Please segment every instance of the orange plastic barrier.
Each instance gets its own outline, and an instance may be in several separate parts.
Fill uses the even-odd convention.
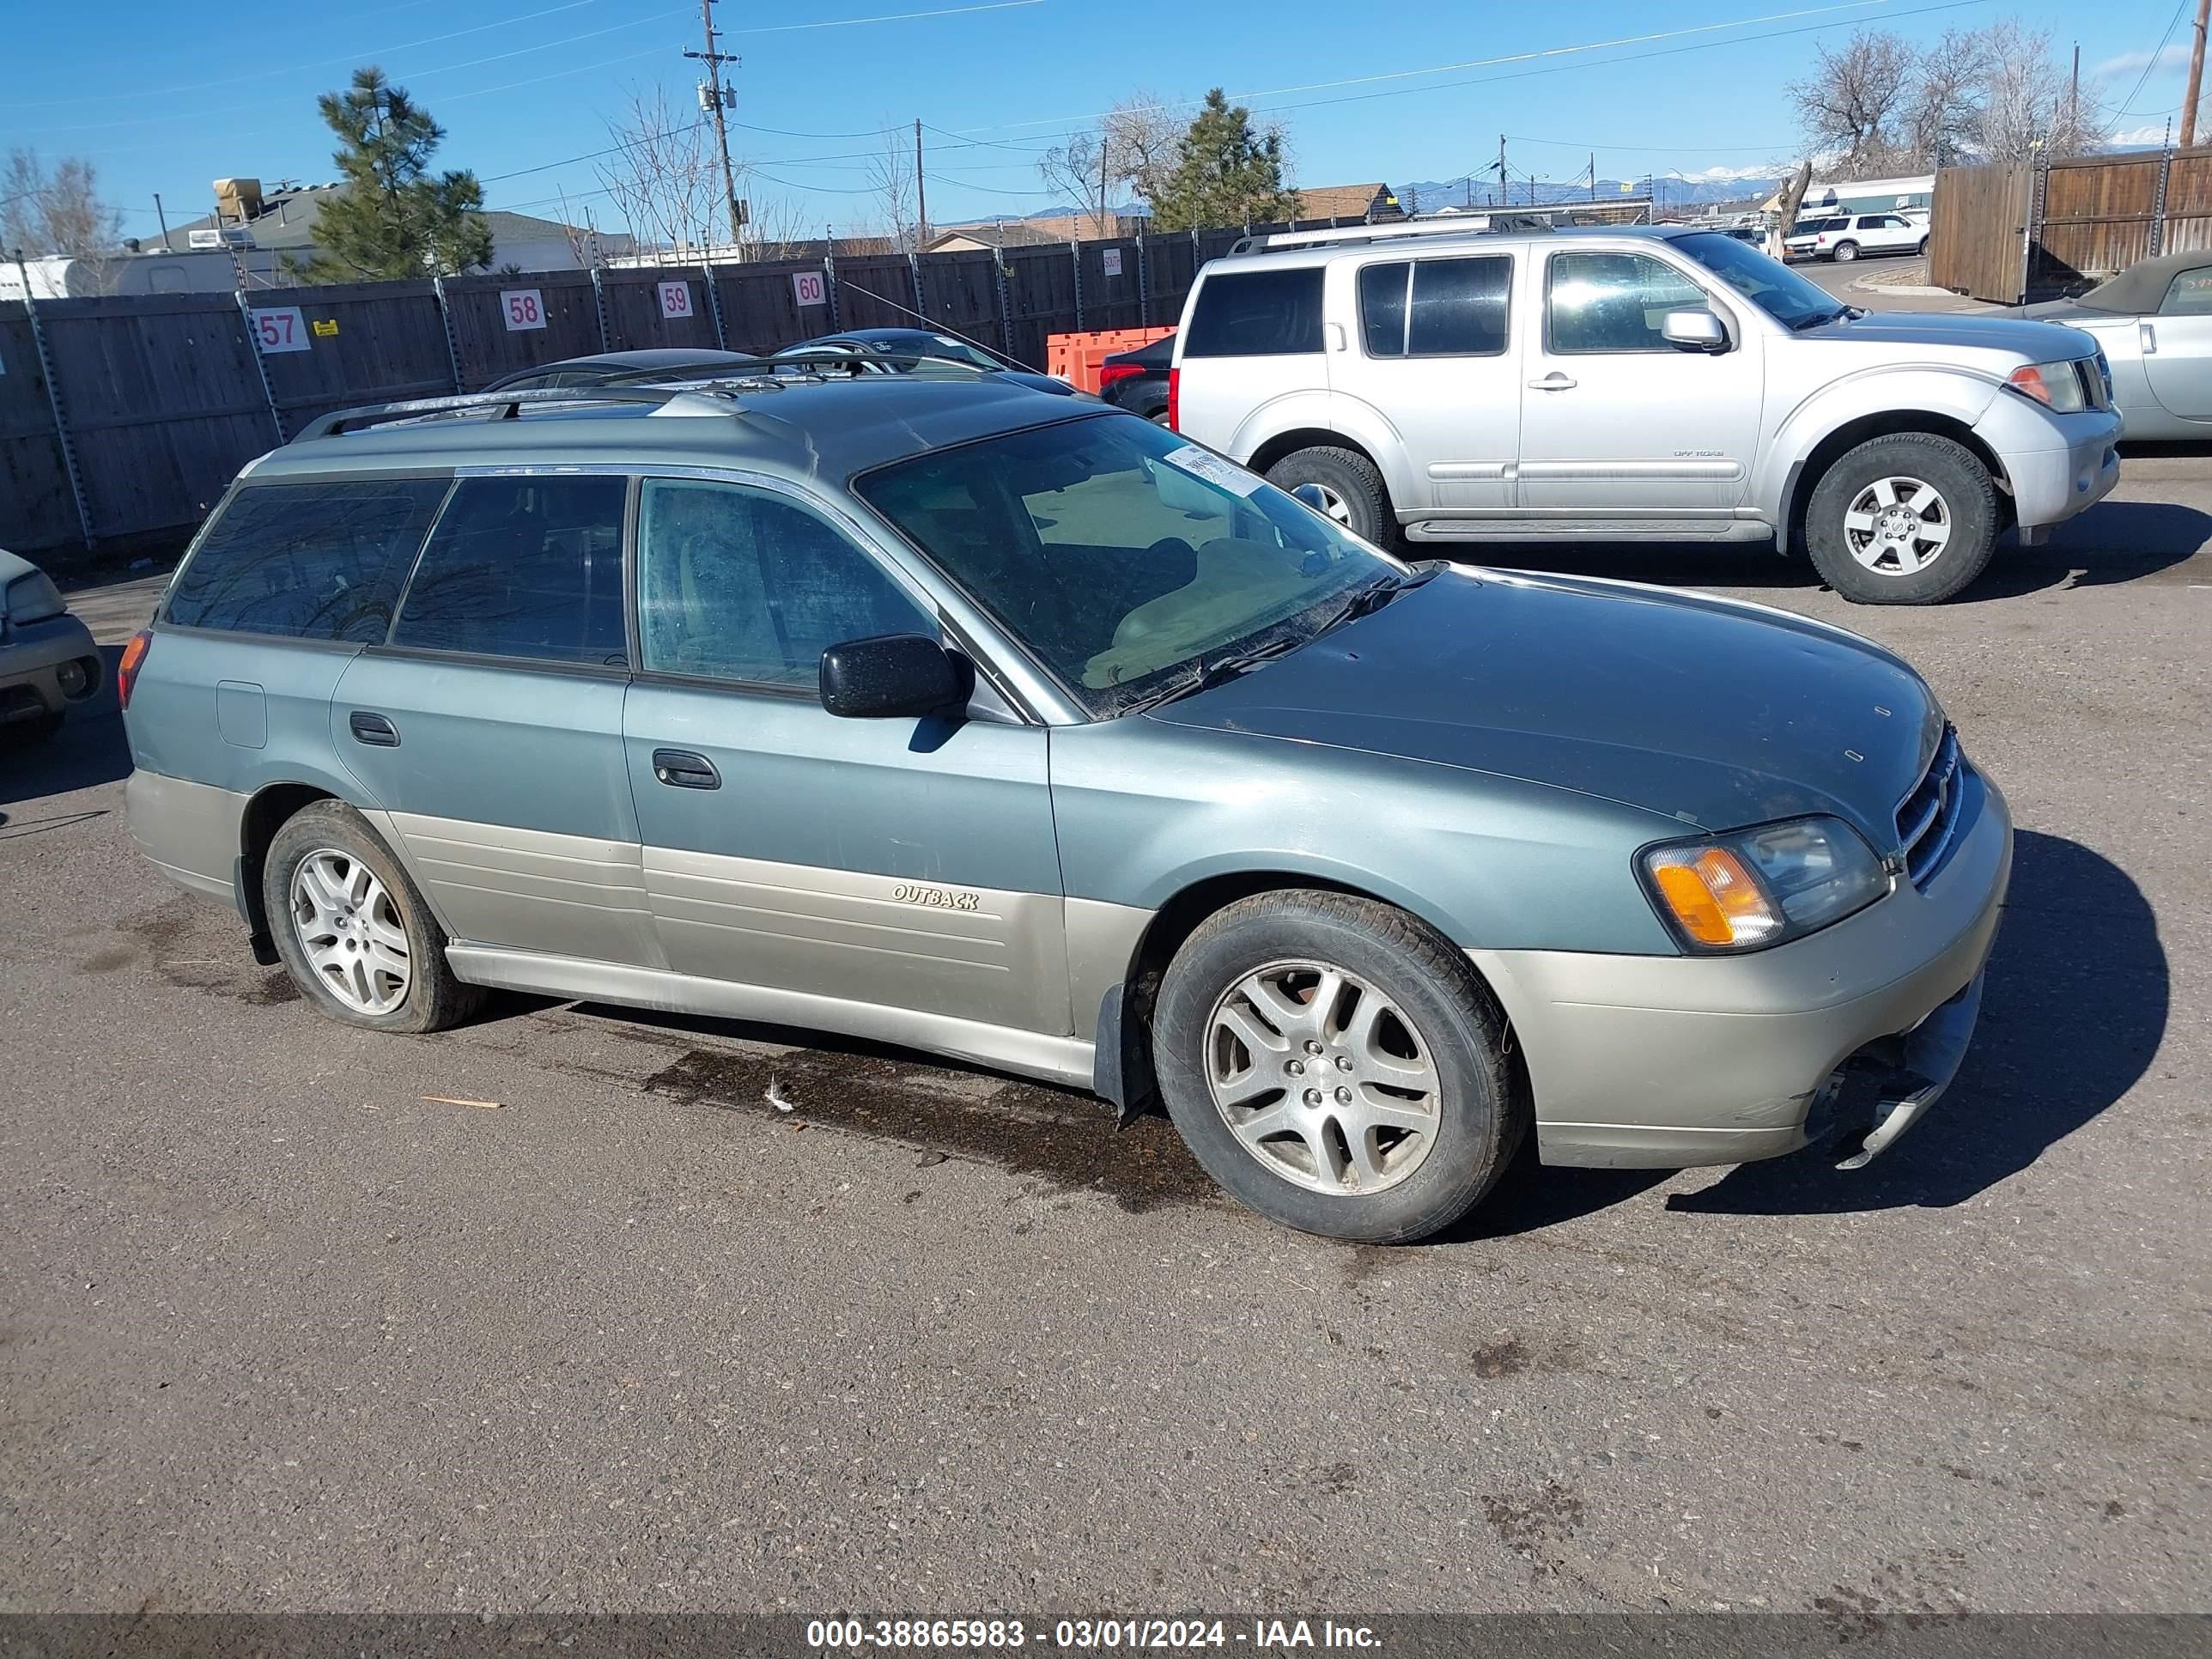
[[[1048,337],[1048,372],[1073,384],[1080,390],[1095,394],[1099,391],[1100,368],[1106,356],[1135,349],[1176,331],[1172,325],[1154,327],[1052,334]]]

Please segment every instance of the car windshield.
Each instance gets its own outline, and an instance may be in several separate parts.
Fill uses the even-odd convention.
[[[1680,238],[1674,245],[1738,293],[1788,328],[1801,329],[1845,315],[1848,310],[1817,285],[1747,244],[1721,234],[1702,234]]]
[[[1094,717],[1111,717],[1231,657],[1297,644],[1327,627],[1351,594],[1401,568],[1259,477],[1146,420],[1115,415],[1078,419],[927,453],[862,476],[855,490],[1042,661]]]

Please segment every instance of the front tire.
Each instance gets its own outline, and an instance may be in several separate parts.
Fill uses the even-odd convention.
[[[1320,1236],[1382,1243],[1414,1241],[1450,1225],[1485,1197],[1513,1156],[1526,1127],[1505,1056],[1504,1015],[1464,955],[1414,917],[1372,900],[1328,891],[1291,890],[1261,894],[1224,908],[1191,934],[1166,970],[1154,1021],[1155,1068],[1170,1117],[1199,1161],[1230,1195],[1267,1218]]]
[[[1268,481],[1287,493],[1304,484],[1315,484],[1324,493],[1327,517],[1376,547],[1389,548],[1400,540],[1399,529],[1383,477],[1375,465],[1363,454],[1340,447],[1317,447],[1296,451],[1275,463],[1267,471]]]
[[[326,799],[308,804],[276,830],[264,858],[262,896],[272,939],[290,976],[318,1011],[342,1023],[379,1030],[417,1033],[442,1030],[464,1019],[481,1004],[482,991],[457,979],[446,958],[447,936],[404,868],[358,813],[341,802]]]
[[[1998,522],[1994,482],[1978,457],[1954,441],[1928,433],[1898,433],[1870,439],[1847,452],[1821,477],[1807,506],[1806,534],[1808,553],[1821,578],[1843,598],[1857,604],[1923,605],[1943,602],[1962,591],[1983,572],[1991,557]]]

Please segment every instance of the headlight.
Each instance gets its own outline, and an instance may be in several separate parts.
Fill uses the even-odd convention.
[[[6,588],[4,614],[12,623],[25,623],[46,620],[64,614],[67,607],[51,578],[43,572],[34,570],[13,580]]]
[[[1640,854],[1641,872],[1662,915],[1687,945],[1698,951],[1741,951],[1772,945],[1814,931],[1869,905],[1888,891],[1891,880],[1863,837],[1848,825],[1833,817],[1808,817],[1723,836],[1651,847]]]
[[[2074,360],[2056,362],[2025,365],[2013,370],[2006,383],[2012,389],[2039,402],[2057,413],[2081,413],[2087,407],[2082,385]]]

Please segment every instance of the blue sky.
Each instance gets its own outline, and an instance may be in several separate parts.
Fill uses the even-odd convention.
[[[1780,84],[1858,26],[1887,27],[1916,40],[2008,14],[2054,31],[2062,53],[2079,40],[2085,80],[2097,76],[2118,130],[2153,141],[2181,99],[2188,27],[2175,0],[2112,0],[2096,8],[1913,0],[1694,0],[1671,9],[1607,0],[1571,7],[1502,9],[1443,0],[1349,6],[1335,0],[788,0],[768,6],[717,0],[717,21],[738,53],[738,150],[757,167],[751,194],[801,205],[806,225],[856,228],[871,216],[866,155],[888,125],[927,122],[931,220],[1023,214],[1053,204],[1030,155],[1140,88],[1182,100],[1218,84],[1286,124],[1301,184],[1448,178],[1492,160],[1503,131],[1514,171],[1559,179],[1579,174],[1593,149],[1601,178],[1765,167],[1796,147]],[[698,6],[678,0],[392,0],[320,11],[284,0],[193,6],[118,0],[95,9],[0,0],[0,144],[91,157],[132,234],[152,234],[155,191],[175,223],[208,210],[213,178],[327,179],[331,142],[313,105],[359,63],[379,62],[448,128],[440,164],[474,168],[492,205],[557,216],[562,204],[612,212],[590,160],[632,88],[659,82],[688,106],[697,69],[679,54],[699,43]]]

